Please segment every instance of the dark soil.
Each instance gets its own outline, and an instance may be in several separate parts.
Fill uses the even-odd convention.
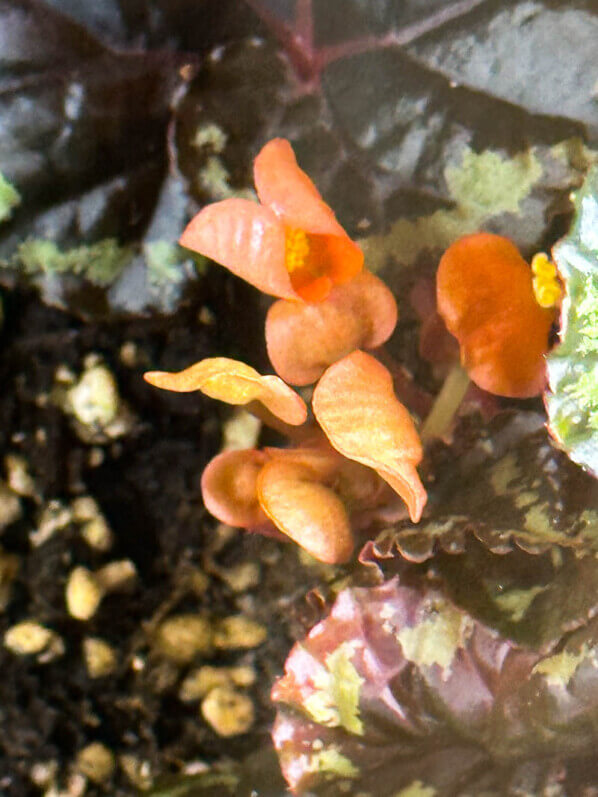
[[[149,366],[176,368],[210,355],[227,353],[243,339],[250,346],[251,303],[237,282],[210,272],[210,276],[174,317],[84,325],[67,314],[43,306],[34,293],[7,294],[1,370],[0,431],[2,451],[23,457],[35,482],[36,497],[22,497],[23,516],[7,528],[2,537],[2,552],[18,557],[18,572],[10,586],[10,602],[0,618],[0,635],[17,622],[32,618],[58,633],[64,644],[64,654],[47,663],[0,648],[1,794],[18,797],[41,793],[30,781],[35,765],[57,762],[59,784],[66,790],[77,752],[95,740],[104,743],[118,760],[130,754],[155,777],[179,770],[182,763],[242,757],[266,742],[273,714],[268,695],[274,676],[280,672],[291,640],[306,629],[302,618],[289,611],[293,598],[305,592],[315,574],[299,566],[295,548],[259,537],[233,533],[231,538],[216,535],[215,524],[202,507],[199,492],[199,474],[220,445],[222,412],[217,404],[195,395],[179,396],[158,392],[143,381],[141,372]],[[152,633],[161,618],[182,612],[204,612],[213,620],[240,612],[268,626],[268,640],[256,649],[195,658],[192,664],[248,664],[256,669],[256,684],[247,691],[256,706],[256,719],[250,733],[223,740],[199,716],[197,703],[184,704],[176,695],[189,666],[178,667],[152,652]],[[66,365],[77,373],[89,352],[99,353],[116,377],[120,393],[136,418],[131,433],[95,447],[80,440],[67,416],[48,399],[57,369]],[[66,608],[64,593],[67,576],[76,564],[96,569],[109,561],[131,559],[139,575],[133,590],[106,597],[95,615],[87,622],[72,619]],[[115,537],[110,552],[96,552],[84,542],[74,522],[56,530],[41,546],[32,545],[29,537],[50,502],[67,503],[81,494],[95,497]],[[81,650],[84,637],[101,637],[116,648],[119,665],[113,675],[92,679],[87,673]],[[218,573],[248,561],[259,563],[258,585],[235,593]],[[131,795],[137,790],[118,764],[114,776],[102,785],[88,787],[87,794]],[[120,352],[124,343],[136,346],[136,364],[124,365]],[[208,576],[201,590],[189,590],[189,573],[200,571]],[[207,306],[215,319],[212,325],[199,324],[196,316]],[[231,319],[231,308],[243,306],[246,312]]]

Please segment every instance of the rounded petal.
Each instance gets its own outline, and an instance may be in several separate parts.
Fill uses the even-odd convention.
[[[285,264],[285,234],[283,226],[271,210],[248,200],[232,198],[209,205],[202,209],[187,226],[179,241],[181,245],[199,253],[219,263],[263,292],[281,298],[296,298]]]
[[[285,226],[320,235],[347,236],[345,232],[338,222],[331,208],[326,204],[312,181],[298,165],[291,144],[286,139],[278,138],[270,141],[263,147],[254,162],[254,177],[256,189],[261,203],[272,210]]]
[[[218,455],[209,462],[202,475],[201,482],[201,492],[206,509],[221,522],[237,527],[254,528],[267,523],[267,518],[259,504],[257,489],[257,482],[260,471],[268,459],[267,455],[254,449],[227,451]]]
[[[266,321],[266,340],[269,357],[277,373],[287,382],[297,385],[306,385],[315,382],[330,365],[356,349],[375,348],[383,344],[392,334],[397,322],[397,307],[393,294],[382,281],[367,271],[363,271],[348,283],[335,287],[326,301],[316,304],[299,303],[280,300],[270,307]]]
[[[209,397],[235,405],[243,405],[255,400],[259,401],[273,414],[287,424],[298,425],[304,423],[307,417],[307,409],[302,398],[279,378],[273,375],[263,376],[243,362],[221,357],[205,359],[182,371],[174,373],[162,372],[149,372],[144,375],[145,380],[156,387],[177,392],[188,392],[199,390]]]
[[[540,307],[534,297],[531,270],[512,242],[500,236],[487,233],[479,233],[461,238],[448,248],[441,259],[437,275],[437,298],[439,311],[451,333],[458,339],[461,349],[461,359],[471,378],[478,386],[494,394],[521,398],[534,396],[541,392],[545,383],[545,367],[544,356],[548,350],[550,330],[555,316],[554,310]]]
[[[258,493],[261,506],[276,527],[320,561],[332,564],[347,561],[353,551],[354,544],[348,516],[343,504],[332,490],[319,482],[320,475],[309,466],[283,458],[274,458],[261,469],[258,481]]]
[[[356,351],[333,365],[325,372],[315,389],[313,397],[313,407],[315,415],[333,447],[346,457],[373,468],[395,489],[407,504],[412,521],[419,520],[425,501],[425,491],[414,468],[422,459],[422,447],[414,424],[408,411],[395,397],[390,373],[373,357],[361,351]]]

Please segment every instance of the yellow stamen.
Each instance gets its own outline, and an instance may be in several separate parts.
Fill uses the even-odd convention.
[[[562,297],[562,289],[556,268],[545,253],[537,253],[533,258],[531,264],[532,271],[534,275],[532,280],[533,288],[536,300],[541,307],[545,308],[549,308],[557,305]]]
[[[296,228],[287,228],[285,238],[285,265],[288,272],[292,273],[303,266],[306,258],[309,252],[309,244],[307,235],[303,230]]]

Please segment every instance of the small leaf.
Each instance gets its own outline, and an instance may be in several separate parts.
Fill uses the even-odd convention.
[[[559,444],[573,460],[598,476],[598,169],[593,169],[576,198],[576,216],[569,234],[554,247],[553,253],[560,275],[565,282],[566,294],[562,302],[561,342],[548,357],[548,374],[550,391],[544,394],[549,418],[549,429]]]

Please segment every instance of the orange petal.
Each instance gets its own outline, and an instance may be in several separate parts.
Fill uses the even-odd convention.
[[[176,373],[160,372],[149,372],[144,375],[145,380],[156,387],[177,392],[188,392],[200,390],[209,397],[235,405],[243,405],[255,400],[259,401],[273,414],[287,424],[298,425],[304,423],[307,417],[307,410],[303,399],[279,378],[272,375],[262,376],[251,367],[242,362],[226,358],[208,358],[197,363],[182,371]]]
[[[263,147],[254,162],[254,177],[256,189],[261,203],[272,210],[285,226],[300,229],[310,233],[322,235],[346,236],[345,232],[338,222],[332,210],[324,201],[312,181],[298,165],[292,148],[287,140],[279,138],[270,141]]]
[[[180,244],[217,262],[265,293],[282,298],[296,298],[285,264],[285,234],[283,226],[271,210],[249,200],[237,199],[228,199],[207,206],[190,222],[179,240]]]
[[[264,451],[270,458],[280,460],[307,468],[312,471],[320,482],[329,482],[334,480],[344,460],[329,444],[326,438],[322,434],[322,445],[309,445],[293,448],[284,448],[264,447]]]
[[[258,475],[268,458],[265,453],[252,449],[223,452],[212,459],[203,472],[201,480],[201,490],[206,509],[221,522],[234,526],[250,528],[267,523],[267,519],[258,501],[257,486]]]
[[[549,335],[555,315],[554,310],[539,307],[534,297],[531,270],[513,243],[506,238],[488,233],[477,233],[460,239],[448,248],[441,259],[437,275],[437,292],[438,308],[449,330],[460,341],[461,359],[471,378],[478,386],[494,394],[521,398],[534,396],[541,392],[545,383],[545,367],[544,356],[548,350]]]
[[[254,162],[254,175],[257,192],[262,204],[271,209],[282,222],[288,233],[299,229],[308,235],[309,253],[303,267],[291,272],[291,282],[296,293],[305,301],[317,302],[325,299],[333,284],[341,284],[353,278],[363,268],[363,254],[358,246],[352,241],[338,222],[332,210],[323,200],[314,184],[298,165],[289,142],[283,139],[274,139],[265,145]]]
[[[392,293],[382,281],[367,271],[363,271],[348,283],[334,288],[326,301],[316,304],[306,304],[281,300],[273,304],[268,313],[266,323],[266,342],[270,359],[277,373],[287,382],[297,385],[305,385],[315,382],[328,366],[356,349],[375,348],[383,344],[393,332],[397,319],[397,307]]]
[[[346,561],[351,556],[354,545],[349,520],[342,502],[331,489],[319,482],[320,475],[307,465],[281,458],[274,458],[263,467],[258,478],[258,492],[261,506],[276,527],[320,561],[332,564]]]
[[[426,494],[415,469],[422,457],[421,443],[409,412],[395,397],[390,373],[373,357],[361,351],[356,351],[333,365],[325,372],[315,389],[313,397],[313,408],[317,419],[334,448],[348,458],[373,468],[398,492],[406,503],[413,521],[418,522],[426,501]]]
[[[405,461],[398,463],[394,463],[392,471],[384,468],[378,468],[377,472],[404,501],[407,506],[412,521],[417,523],[420,519],[427,500],[427,493],[420,480],[415,465]]]

